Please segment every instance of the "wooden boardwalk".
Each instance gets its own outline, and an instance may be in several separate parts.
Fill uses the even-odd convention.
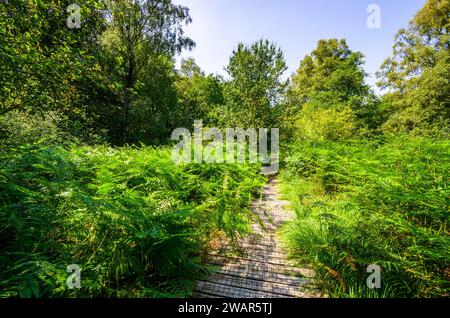
[[[239,249],[228,247],[223,247],[209,254],[207,259],[209,264],[218,266],[219,270],[208,277],[197,282],[193,297],[198,298],[302,298],[320,297],[321,293],[313,284],[313,272],[307,267],[298,268],[286,259],[286,254],[275,233],[282,223],[294,217],[293,213],[282,208],[289,203],[280,199],[277,181],[273,178],[263,189],[262,199],[253,204],[253,211],[259,215],[261,221],[253,225],[255,233],[244,238],[239,241]]]

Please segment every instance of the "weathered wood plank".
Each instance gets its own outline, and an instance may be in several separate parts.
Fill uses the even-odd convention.
[[[259,222],[252,225],[255,233],[240,240],[238,249],[229,246],[220,248],[207,254],[207,262],[212,265],[220,266],[218,271],[197,282],[193,297],[204,298],[218,297],[235,298],[281,298],[304,297],[320,297],[321,293],[315,286],[312,278],[315,273],[308,267],[296,267],[294,263],[286,259],[286,252],[276,236],[276,230],[285,222],[294,217],[294,213],[283,210],[290,203],[279,199],[276,181],[272,180],[268,185],[263,188],[263,198],[253,204],[253,212],[259,216]]]

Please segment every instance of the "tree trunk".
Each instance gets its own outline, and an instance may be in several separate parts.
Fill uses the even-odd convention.
[[[125,84],[124,112],[123,115],[124,115],[123,122],[124,120],[123,133],[123,144],[126,145],[129,141],[129,113],[132,96],[131,97],[132,92],[131,91],[134,86],[135,59],[131,48],[129,46],[129,57],[127,74]]]

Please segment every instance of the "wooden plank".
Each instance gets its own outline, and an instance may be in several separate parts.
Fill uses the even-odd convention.
[[[223,247],[206,255],[208,264],[219,266],[217,272],[197,282],[194,295],[198,297],[259,298],[321,297],[321,293],[313,284],[314,271],[307,267],[296,267],[294,263],[286,258],[286,251],[278,240],[276,232],[280,225],[294,217],[294,213],[288,212],[283,209],[288,203],[279,199],[276,181],[271,180],[269,184],[263,188],[263,199],[253,203],[253,212],[260,218],[253,226],[255,233],[244,238],[238,242],[239,248],[231,247]]]
[[[309,284],[310,280],[306,278],[299,277],[293,276],[286,274],[278,273],[267,270],[267,268],[261,268],[261,270],[257,270],[257,268],[253,267],[248,268],[244,266],[240,265],[232,265],[228,264],[222,267],[217,273],[219,274],[240,277],[249,279],[281,284],[293,286],[299,286]]]
[[[303,297],[304,293],[299,290],[299,286],[295,286],[273,282],[260,280],[256,280],[238,276],[232,276],[220,274],[216,274],[211,276],[206,280],[209,282],[222,285],[226,285],[235,288],[241,288],[248,289],[260,292],[271,293],[279,295],[285,297]]]
[[[285,296],[273,293],[253,290],[249,289],[242,288],[229,286],[211,282],[203,281],[198,281],[196,287],[195,292],[206,292],[210,294],[216,295],[228,298],[286,298]]]
[[[208,293],[203,290],[204,291],[195,291],[191,297],[192,298],[224,298],[224,297],[219,295],[211,294]]]
[[[218,255],[216,256],[209,256],[209,263],[213,265],[220,266],[244,266],[247,268],[253,268],[258,271],[262,271],[271,272],[293,276],[306,277],[313,277],[314,275],[313,271],[309,269],[305,268],[299,268],[291,266],[287,264],[278,265],[269,263],[259,262],[255,262],[251,260],[243,259],[234,259],[231,263],[228,257]]]

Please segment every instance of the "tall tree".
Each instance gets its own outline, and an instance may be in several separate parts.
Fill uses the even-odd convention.
[[[240,126],[247,127],[270,127],[273,125],[272,110],[278,103],[284,94],[288,83],[280,78],[287,68],[283,52],[274,44],[266,40],[261,40],[248,46],[241,43],[240,42],[230,58],[229,63],[226,69],[231,78],[226,88],[226,94],[227,102],[230,112],[230,116],[229,120]]]
[[[129,143],[135,143],[142,142],[148,144],[156,144],[164,142],[175,128],[180,126],[178,101],[177,100],[177,93],[175,84],[177,79],[174,60],[168,54],[160,54],[151,56],[143,69],[139,78],[140,84],[135,88],[136,96],[133,96],[133,102],[130,108],[130,116]]]
[[[183,34],[183,25],[191,22],[188,8],[173,4],[171,0],[147,0],[143,1],[131,0],[118,0],[113,2],[111,10],[111,21],[110,26],[104,37],[105,41],[116,54],[119,70],[122,77],[123,92],[123,143],[129,142],[130,119],[130,109],[133,102],[135,93],[138,85],[146,85],[141,80],[142,72],[148,64],[152,56],[164,54],[171,56],[185,48],[190,48],[194,46],[194,42]]]
[[[366,74],[362,66],[364,63],[362,53],[352,51],[348,46],[345,40],[330,39],[319,41],[316,49],[302,60],[299,68],[292,78],[292,92],[300,106],[304,103],[316,100],[324,103],[323,107],[338,107],[345,104],[350,104],[355,108],[359,106],[369,91],[369,87],[365,83],[365,78]]]
[[[377,113],[378,105],[376,97],[365,82],[366,73],[363,68],[364,61],[362,53],[351,50],[344,39],[319,40],[316,50],[302,60],[299,68],[292,78],[292,84],[289,91],[289,105],[287,109],[290,115],[300,114],[307,115],[306,123],[311,120],[319,120],[320,116],[313,115],[320,112],[325,117],[334,117],[342,114],[346,120],[355,119],[355,124],[348,126],[352,129],[358,129],[366,130],[377,128],[380,119]],[[332,129],[328,124],[333,118],[323,118],[323,128]],[[348,137],[351,133],[340,132]],[[336,135],[328,131],[327,135]]]
[[[195,62],[192,58],[182,60],[178,79],[176,84],[178,96],[178,101],[180,113],[180,121],[185,127],[192,126],[195,120],[202,119],[205,125],[214,126],[218,126],[220,121],[221,112],[224,103],[223,88],[223,84],[221,78],[213,75],[206,75]]]
[[[71,115],[82,114],[93,99],[92,90],[89,84],[95,78],[100,84],[105,78],[97,58],[99,52],[98,37],[105,28],[106,20],[101,10],[104,6],[103,1],[99,0],[85,0],[80,9],[80,15],[83,19],[80,29],[70,29],[66,23],[69,16],[67,9],[73,1],[59,1],[55,0],[43,1],[32,0],[28,1],[0,1],[0,115],[5,114],[13,110],[30,111],[34,112],[52,110],[62,111]]]
[[[409,23],[408,27],[399,31],[396,37],[392,56],[385,61],[378,75],[380,79],[379,86],[390,90],[385,99],[390,117],[385,126],[385,130],[410,132],[414,134],[432,134],[439,133],[450,134],[450,73],[450,37],[449,33],[450,21],[450,0],[428,0],[424,6]]]

